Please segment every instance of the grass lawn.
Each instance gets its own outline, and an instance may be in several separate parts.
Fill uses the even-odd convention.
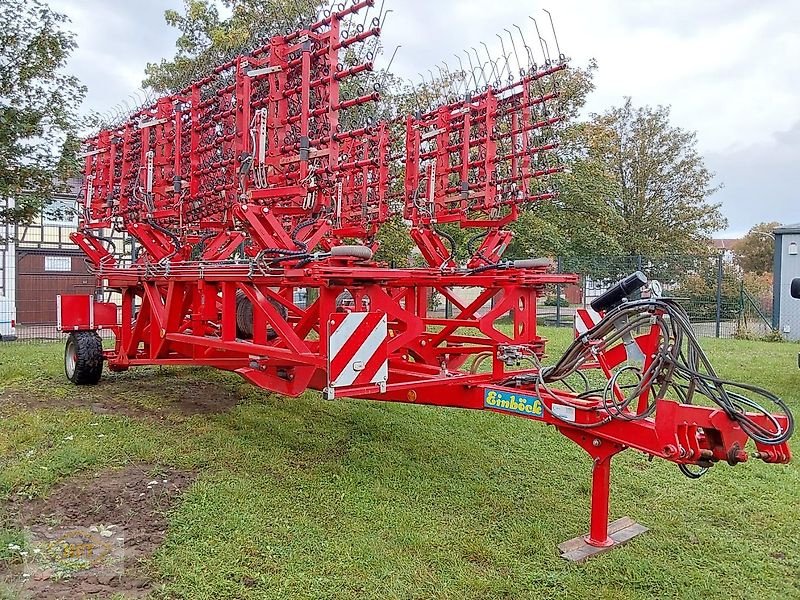
[[[675,466],[628,451],[615,458],[612,473],[612,519],[627,515],[651,529],[627,545],[577,566],[559,559],[555,545],[588,529],[590,461],[583,451],[551,428],[503,415],[352,400],[323,401],[315,392],[294,400],[262,392],[230,374],[204,369],[142,369],[120,374],[106,373],[100,385],[90,389],[71,386],[62,375],[62,345],[4,344],[0,346],[0,506],[47,495],[53,485],[74,476],[141,462],[197,472],[197,478],[169,513],[166,539],[149,563],[157,598],[480,598],[725,599],[800,598],[800,467],[767,465],[758,460],[732,468],[721,464],[697,482],[684,478]],[[797,366],[798,345],[709,339],[704,344],[722,375],[762,385],[782,395],[800,414],[800,371]],[[6,545],[21,536],[0,510],[0,562]],[[567,345],[570,329],[546,329],[553,356]],[[200,396],[228,407],[220,412],[184,410]]]

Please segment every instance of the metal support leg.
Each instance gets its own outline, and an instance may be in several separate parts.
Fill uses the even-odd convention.
[[[625,543],[637,535],[647,531],[647,528],[634,522],[628,516],[609,523],[610,473],[612,457],[622,450],[621,446],[602,442],[582,433],[562,430],[562,432],[584,448],[593,457],[591,501],[590,528],[588,535],[579,536],[558,545],[562,558],[575,562],[581,562],[590,557]]]
[[[585,536],[585,540],[589,545],[602,548],[611,546],[615,543],[608,535],[609,500],[610,494],[610,474],[611,456],[594,460],[592,475],[592,490],[590,524],[590,534]]]

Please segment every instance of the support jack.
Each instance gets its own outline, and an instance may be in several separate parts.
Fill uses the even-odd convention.
[[[562,543],[558,547],[562,558],[574,562],[582,562],[589,558],[626,543],[634,537],[649,529],[626,516],[609,523],[610,475],[612,457],[623,449],[621,445],[605,442],[582,433],[564,432],[593,456],[590,530],[588,534],[574,538]]]

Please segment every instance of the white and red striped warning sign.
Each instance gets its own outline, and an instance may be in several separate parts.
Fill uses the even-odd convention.
[[[645,355],[637,339],[630,332],[622,337],[622,344],[617,345],[605,352],[606,358],[610,366],[615,366],[627,361],[644,361]],[[589,307],[576,309],[574,329],[576,339],[594,327],[603,319],[603,316]]]
[[[388,328],[386,314],[374,312],[333,313],[328,322],[328,386],[331,388],[371,384],[385,384],[388,378]]]
[[[578,337],[596,325],[602,320],[602,316],[590,307],[588,308],[580,308],[576,310],[574,321],[574,327],[575,337]]]

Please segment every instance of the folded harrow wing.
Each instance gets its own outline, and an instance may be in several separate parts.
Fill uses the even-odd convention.
[[[567,61],[544,54],[538,64],[522,34],[506,39],[512,51],[482,64],[444,75],[440,97],[409,114],[376,119],[380,83],[371,71],[384,14],[369,18],[373,0],[351,1],[322,12],[315,23],[280,36],[220,66],[175,95],[161,99],[87,140],[79,230],[72,239],[83,249],[102,289],[118,294],[117,302],[100,302],[89,296],[60,297],[61,328],[69,334],[65,355],[67,376],[77,384],[98,382],[104,361],[112,372],[144,365],[205,365],[233,371],[260,387],[294,397],[311,388],[329,398],[346,397],[489,410],[551,424],[587,451],[594,461],[590,535],[561,548],[565,557],[578,559],[630,538],[644,528],[631,522],[608,523],[610,459],[629,447],[676,463],[692,477],[721,460],[734,465],[751,457],[774,463],[787,463],[793,420],[783,403],[763,390],[720,380],[700,349],[680,307],[664,299],[626,300],[647,282],[640,273],[620,283],[580,316],[576,341],[554,366],[541,366],[546,341],[537,333],[536,304],[548,285],[576,283],[577,276],[549,273],[549,260],[502,260],[511,235],[505,228],[525,205],[555,197],[548,178],[559,171],[558,126],[564,117],[558,93]],[[376,231],[393,214],[405,218],[427,267],[392,269],[373,260]],[[139,242],[135,258],[115,256],[101,232],[109,229],[124,230]],[[471,256],[460,259],[444,226],[472,229]],[[447,298],[454,311],[444,317],[430,308],[433,297]],[[114,348],[103,349],[96,330],[111,330]],[[774,404],[776,415],[760,407],[765,398]]]

